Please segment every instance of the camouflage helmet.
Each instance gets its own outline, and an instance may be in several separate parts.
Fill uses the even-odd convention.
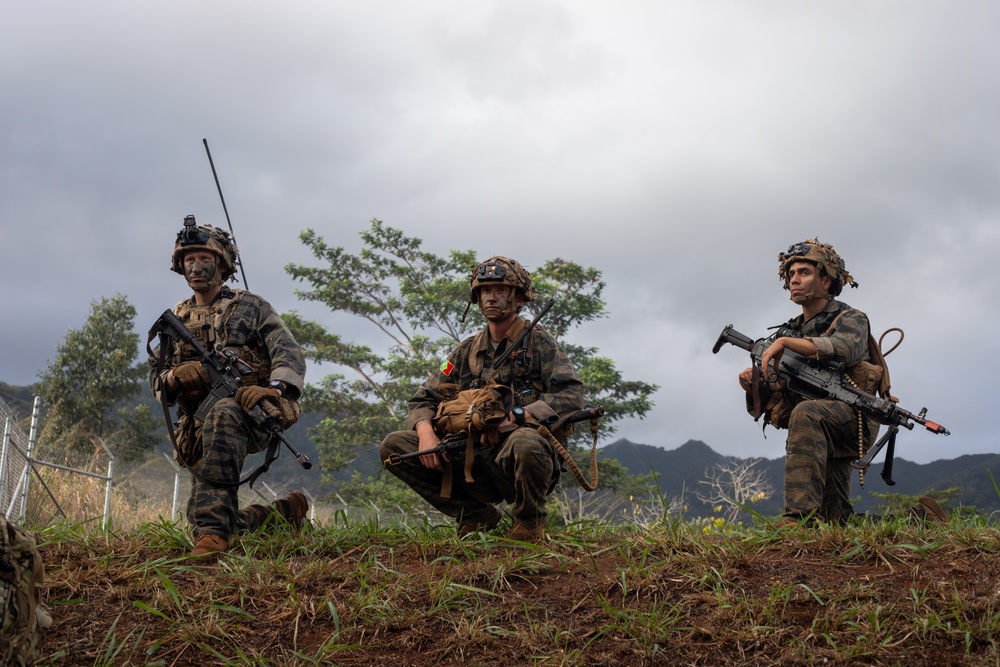
[[[194,215],[187,215],[184,220],[184,228],[178,232],[172,257],[171,270],[184,276],[183,259],[184,253],[194,250],[202,250],[211,252],[219,256],[222,266],[221,278],[223,282],[237,273],[238,249],[232,241],[228,232],[209,225],[200,226],[196,224]]]
[[[474,304],[477,300],[477,290],[484,285],[509,285],[520,291],[525,301],[533,301],[534,293],[530,273],[516,261],[502,256],[493,256],[477,265],[473,270],[470,276],[470,302]]]
[[[831,278],[830,296],[839,296],[845,283],[855,288],[859,285],[846,270],[845,262],[830,244],[819,242],[818,238],[813,238],[790,246],[786,251],[778,254],[779,268],[779,276],[784,283],[784,289],[789,290],[789,267],[796,262],[807,262],[816,266],[821,273]]]

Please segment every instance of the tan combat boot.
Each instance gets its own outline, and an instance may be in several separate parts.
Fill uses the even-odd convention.
[[[531,527],[516,520],[507,535],[509,539],[526,542],[537,543],[542,541],[545,536],[544,524],[539,524],[533,527]]]
[[[949,520],[949,516],[941,506],[931,497],[923,496],[918,499],[917,505],[910,509],[910,515],[928,522],[934,522],[947,523]]]
[[[488,516],[482,519],[470,519],[461,522],[457,529],[457,534],[459,538],[478,532],[487,532],[493,529],[500,523],[502,516],[499,510],[491,506],[490,508],[491,512]]]
[[[280,515],[291,525],[296,529],[301,528],[309,511],[309,504],[305,495],[299,491],[293,491],[289,495],[282,499],[275,501],[275,508]]]
[[[213,560],[228,549],[228,542],[222,538],[212,534],[203,534],[197,540],[194,548],[189,555],[192,557],[202,557],[206,560]]]

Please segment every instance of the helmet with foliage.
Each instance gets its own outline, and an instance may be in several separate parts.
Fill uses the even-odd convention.
[[[209,225],[200,226],[196,224],[194,215],[187,215],[184,220],[184,226],[177,236],[172,257],[171,270],[184,276],[184,254],[189,251],[200,250],[212,252],[220,258],[221,264],[221,279],[225,281],[237,273],[238,249],[232,241],[228,232]]]
[[[493,256],[477,265],[473,270],[470,277],[470,302],[477,302],[479,288],[485,285],[509,285],[520,291],[525,301],[533,301],[534,295],[530,273],[515,260],[501,256]]]
[[[859,285],[846,270],[845,262],[830,244],[820,242],[815,238],[792,245],[784,252],[778,254],[779,266],[779,276],[784,283],[784,288],[789,290],[789,269],[795,262],[807,262],[816,266],[822,276],[823,273],[831,279],[830,294],[835,297],[840,294],[845,283],[855,288]]]

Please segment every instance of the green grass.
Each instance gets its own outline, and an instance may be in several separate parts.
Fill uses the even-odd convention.
[[[102,666],[139,665],[504,665],[803,664],[996,664],[1000,657],[1000,536],[986,521],[956,516],[949,524],[925,525],[900,520],[846,527],[774,528],[768,522],[705,532],[705,524],[670,520],[649,525],[604,525],[587,520],[551,529],[545,543],[533,545],[508,541],[502,532],[457,539],[453,526],[423,519],[349,521],[337,516],[331,525],[307,528],[297,535],[286,528],[242,537],[216,565],[206,565],[185,557],[191,545],[185,526],[162,521],[102,534],[95,526],[53,525],[39,532],[47,567],[46,596],[56,622],[46,642],[45,664]]]

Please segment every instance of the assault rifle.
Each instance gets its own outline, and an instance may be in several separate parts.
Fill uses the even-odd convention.
[[[926,407],[915,414],[906,410],[887,398],[875,396],[860,389],[845,379],[845,369],[842,364],[833,364],[808,358],[786,348],[781,355],[777,374],[779,378],[784,379],[789,390],[808,399],[831,399],[843,401],[880,423],[888,425],[888,430],[860,459],[852,463],[853,468],[864,471],[869,468],[875,456],[887,445],[886,459],[881,476],[888,486],[896,484],[891,478],[896,435],[900,426],[912,430],[916,422],[935,434],[951,435],[949,430],[937,423],[926,419]],[[774,336],[764,339],[753,340],[728,325],[722,331],[713,348],[713,353],[717,353],[726,342],[749,352],[753,365],[766,374],[769,369],[761,369],[762,355],[773,341]]]
[[[449,435],[442,439],[436,447],[423,451],[416,451],[403,454],[393,454],[387,457],[383,464],[387,465],[397,465],[405,460],[421,456],[433,454],[449,454],[465,450],[468,442],[468,433],[464,431],[456,434]],[[562,418],[554,418],[548,423],[542,422],[553,432],[566,425],[602,417],[605,411],[601,405],[593,408],[576,411]]]
[[[219,346],[214,350],[208,351],[194,335],[171,310],[166,310],[151,328],[148,335],[147,350],[153,355],[149,345],[155,335],[160,335],[160,353],[165,353],[167,340],[186,343],[197,355],[209,378],[209,392],[196,411],[194,418],[204,421],[213,407],[220,399],[233,397],[244,384],[237,367],[250,367],[238,357],[234,351]],[[235,486],[248,482],[252,485],[255,480],[268,469],[270,465],[277,457],[277,439],[285,445],[304,469],[310,469],[312,464],[308,457],[297,450],[282,432],[286,424],[282,418],[269,415],[259,402],[247,414],[257,426],[270,435],[270,443],[264,463],[256,470]],[[173,441],[174,437],[164,399],[164,413]]]

